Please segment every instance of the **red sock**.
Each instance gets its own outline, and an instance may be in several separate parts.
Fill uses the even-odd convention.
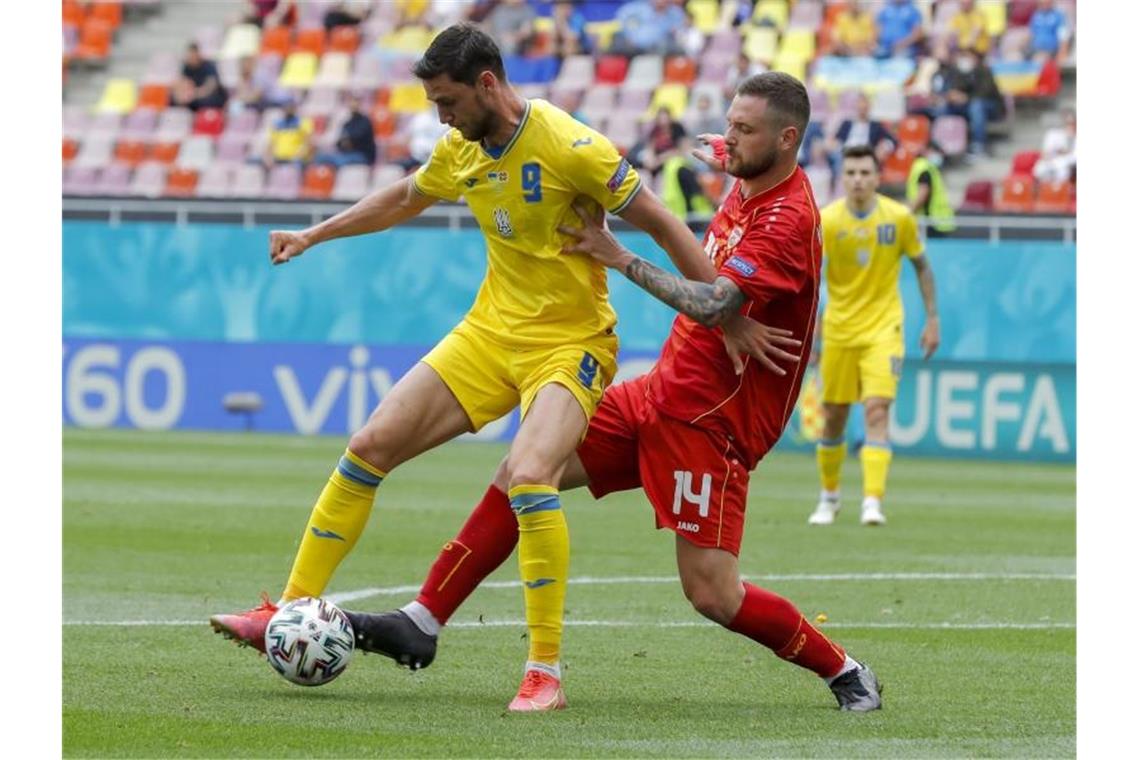
[[[416,600],[428,608],[440,623],[444,624],[486,576],[501,565],[511,554],[518,541],[518,522],[505,493],[492,485],[483,496],[456,537],[445,544],[432,566]]]
[[[845,662],[846,656],[844,649],[826,637],[806,620],[800,611],[788,600],[767,590],[745,583],[745,596],[740,609],[727,628],[750,638],[774,651],[777,656],[828,678],[837,675]]]

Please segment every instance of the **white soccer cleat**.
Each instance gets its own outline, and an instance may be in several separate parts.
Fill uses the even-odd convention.
[[[830,498],[822,496],[815,510],[809,517],[809,525],[830,525],[834,523],[836,515],[840,509],[840,503],[838,498]]]
[[[868,498],[863,501],[860,521],[862,525],[871,526],[879,526],[886,524],[886,518],[882,510],[881,504],[879,500],[874,498]]]

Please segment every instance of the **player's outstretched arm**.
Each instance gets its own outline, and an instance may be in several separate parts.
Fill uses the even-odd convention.
[[[925,359],[934,354],[940,343],[940,328],[934,277],[932,268],[927,257],[923,254],[910,259],[915,269],[925,310],[925,322],[923,330],[920,336],[920,343]]]
[[[270,236],[270,260],[274,265],[286,263],[317,243],[337,238],[360,235],[384,230],[416,216],[436,202],[435,198],[423,194],[416,190],[412,176],[370,193],[351,207],[316,225],[301,231],[271,231]]]
[[[643,186],[634,198],[619,214],[624,220],[650,234],[658,245],[665,250],[676,267],[686,278],[710,284],[716,277],[716,270],[691,230],[667,209],[657,196]]]

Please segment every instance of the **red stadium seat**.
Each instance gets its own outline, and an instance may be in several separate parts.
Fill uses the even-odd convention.
[[[174,168],[168,173],[164,194],[168,196],[187,197],[193,196],[198,182],[198,172],[192,169],[180,168]]]
[[[279,26],[264,30],[262,34],[260,51],[261,55],[274,54],[281,56],[283,58],[287,56],[290,51],[291,41],[291,28],[284,26]]]
[[[629,61],[621,56],[607,55],[602,57],[597,61],[596,76],[596,83],[619,84],[623,82],[628,71]]]
[[[1062,82],[1059,68],[1055,60],[1049,59],[1043,64],[1036,87],[1035,94],[1040,97],[1055,97],[1060,91]]]
[[[158,84],[143,84],[140,89],[138,101],[136,107],[139,108],[151,108],[157,111],[161,111],[165,109],[169,103],[169,92],[170,88],[166,85]]]
[[[667,83],[676,83],[685,85],[689,85],[695,81],[697,72],[696,62],[692,59],[684,56],[677,56],[667,59],[664,70],[664,81]]]
[[[317,28],[303,29],[298,32],[291,52],[306,52],[314,54],[319,58],[324,52],[326,40],[326,34],[324,28],[318,27]]]
[[[114,155],[116,161],[133,167],[137,166],[146,159],[148,148],[147,144],[141,141],[133,140],[120,140],[116,145]]]
[[[326,165],[311,165],[305,169],[301,190],[301,197],[309,199],[328,199],[331,195],[336,177],[336,170]]]
[[[924,150],[929,142],[930,132],[930,122],[926,116],[913,114],[906,117],[899,122],[897,133],[899,143],[910,152],[917,154]]]
[[[1042,183],[1039,188],[1037,197],[1033,209],[1037,213],[1066,214],[1075,213],[1075,187],[1074,183],[1067,181]]]
[[[75,158],[79,149],[79,145],[76,139],[65,137],[63,138],[62,153],[63,162],[65,165]]]
[[[1021,175],[1010,175],[1003,180],[1001,193],[995,205],[996,210],[1009,213],[1032,213],[1034,203],[1034,188],[1032,179]]]
[[[211,108],[206,108],[198,111],[194,117],[192,129],[192,133],[217,137],[224,131],[225,123],[224,113],[221,109]]]
[[[1040,157],[1040,152],[1035,150],[1023,151],[1016,153],[1012,160],[1010,173],[1014,175],[1032,175],[1033,169]]]
[[[329,52],[341,52],[354,54],[359,46],[360,37],[359,32],[355,26],[340,26],[333,28],[329,36]]]
[[[964,212],[975,212],[988,213],[992,211],[994,206],[994,183],[985,179],[971,182],[967,186],[963,202],[960,210]]]
[[[81,30],[80,40],[73,55],[77,58],[93,61],[102,61],[106,59],[110,50],[112,34],[112,29],[103,21],[91,18],[85,21]]]
[[[882,166],[881,178],[883,185],[901,185],[906,183],[915,155],[904,147],[900,146],[888,156]]]

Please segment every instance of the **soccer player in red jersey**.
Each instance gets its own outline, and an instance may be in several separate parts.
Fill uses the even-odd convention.
[[[798,79],[772,71],[748,78],[736,89],[723,142],[713,137],[714,156],[701,156],[738,179],[707,230],[704,248],[719,272],[713,283],[682,279],[625,250],[598,219],[576,206],[587,225],[583,229],[559,228],[578,241],[565,249],[568,255],[591,255],[680,312],[655,367],[639,378],[610,387],[560,482],[560,489],[588,486],[595,496],[641,487],[655,508],[657,525],[675,531],[677,564],[684,593],[700,614],[773,650],[780,657],[812,671],[827,681],[842,709],[865,712],[882,706],[876,676],[813,626],[789,600],[740,579],[738,564],[750,472],[779,439],[796,403],[810,346],[800,346],[795,371],[780,374],[765,370],[747,357],[740,368],[724,348],[719,325],[736,313],[798,336],[812,336],[817,309],[822,251],[820,216],[807,178],[795,161],[810,109],[806,91]],[[398,611],[380,614],[350,613],[360,649],[383,653],[414,669],[431,664],[439,629],[486,575],[509,557],[519,534],[505,494],[505,473],[501,466],[495,481],[456,538],[444,546],[416,600]]]

